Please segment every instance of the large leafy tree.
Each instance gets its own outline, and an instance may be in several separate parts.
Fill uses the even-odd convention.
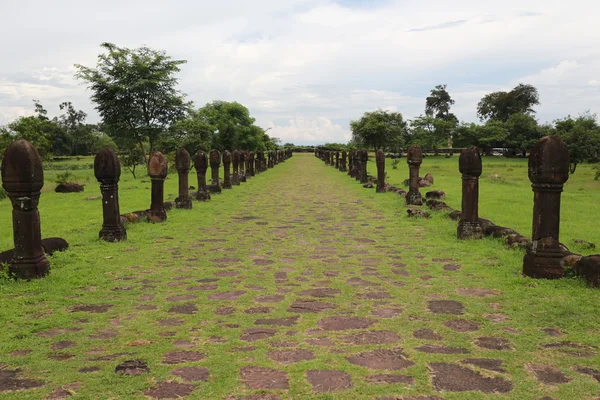
[[[542,131],[539,127],[537,121],[532,116],[522,113],[516,113],[511,115],[505,123],[507,134],[505,145],[508,148],[519,151],[525,158],[527,152],[543,135]]]
[[[600,157],[600,127],[597,122],[596,115],[588,112],[582,114],[574,119],[570,117],[555,121],[555,133],[561,136],[566,145],[568,146],[570,155],[570,172],[575,173],[578,164],[584,162],[596,162]]]
[[[449,145],[452,141],[452,136],[457,123],[452,120],[447,120],[435,118],[431,116],[419,116],[410,122],[412,134],[411,140],[422,147],[430,149],[437,149]]]
[[[406,142],[408,135],[407,123],[403,118],[402,114],[398,112],[389,112],[380,109],[372,112],[366,112],[359,120],[351,121],[350,125],[352,132],[352,143],[359,146],[364,146],[376,149],[385,149],[389,148],[397,152]]]
[[[433,89],[431,90],[430,95],[426,98],[425,113],[427,117],[435,118],[440,120],[458,123],[458,119],[454,114],[450,112],[450,108],[455,102],[446,89],[448,85],[442,84],[444,85],[438,85]]]
[[[178,80],[175,76],[186,61],[182,60],[174,60],[163,51],[159,51],[144,47],[136,49],[122,48],[110,43],[104,43],[100,46],[106,51],[99,55],[96,69],[77,64],[76,77],[86,82],[92,93],[91,97],[107,129],[112,136],[125,139],[129,143],[135,143],[146,157],[145,143],[148,143],[148,152],[154,152],[157,141],[170,125],[184,117],[192,104],[185,101],[185,95],[176,89]]]
[[[488,94],[482,98],[477,107],[477,114],[482,121],[493,119],[505,122],[514,114],[525,114],[531,116],[535,113],[533,107],[540,104],[538,91],[534,86],[525,84],[519,84],[509,92],[500,91]]]

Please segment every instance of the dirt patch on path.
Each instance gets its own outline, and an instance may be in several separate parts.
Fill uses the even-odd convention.
[[[327,393],[342,390],[352,389],[352,384],[350,375],[342,371],[318,370],[310,370],[305,372],[308,382],[313,386],[313,391],[321,393]]]
[[[330,331],[338,331],[356,329],[364,329],[369,327],[377,321],[371,319],[358,317],[331,316],[322,319],[317,323],[323,330]]]
[[[402,370],[414,365],[414,362],[410,361],[404,352],[400,347],[395,349],[380,349],[372,351],[360,353],[356,355],[346,358],[350,363],[371,369],[392,370]]]
[[[282,389],[286,390],[289,389],[289,383],[287,375],[284,371],[261,367],[253,366],[248,366],[240,369],[240,376],[243,383],[250,389]]]
[[[428,365],[432,374],[432,384],[436,390],[455,392],[477,391],[488,394],[495,393],[507,393],[513,390],[513,386],[511,382],[502,378],[489,378],[484,376],[477,372],[465,367],[448,363],[429,363]]]

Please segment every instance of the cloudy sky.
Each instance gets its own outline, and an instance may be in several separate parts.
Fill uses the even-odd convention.
[[[377,108],[400,111],[409,119],[423,113],[424,99],[435,85],[445,83],[456,102],[453,111],[462,121],[476,121],[476,104],[483,95],[496,90],[509,90],[520,82],[533,84],[539,89],[541,104],[536,111],[541,123],[588,110],[600,114],[600,3],[596,0],[453,0],[218,0],[132,0],[76,1],[2,0],[0,47],[3,56],[0,65],[0,125],[33,111],[32,99],[38,99],[55,116],[62,101],[71,101],[89,114],[92,122],[99,120],[85,87],[73,79],[74,63],[94,66],[102,41],[133,48],[143,45],[164,50],[174,58],[187,60],[180,75],[180,89],[199,106],[214,100],[238,101],[248,107],[260,126],[273,128],[268,134],[298,144],[347,141],[350,137],[349,121]]]

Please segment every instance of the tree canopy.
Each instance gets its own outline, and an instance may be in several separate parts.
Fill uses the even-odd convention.
[[[392,149],[396,151],[403,147],[408,136],[407,125],[403,118],[402,114],[398,112],[389,112],[380,109],[372,112],[366,112],[359,120],[351,121],[350,125],[352,132],[352,140],[356,145],[361,145],[375,149]]]
[[[101,46],[106,52],[99,55],[96,69],[77,64],[76,77],[84,81],[92,92],[91,99],[95,104],[106,128],[113,137],[122,138],[128,143],[137,144],[146,156],[145,143],[148,143],[150,153],[154,151],[157,141],[170,125],[184,117],[192,104],[185,101],[185,95],[176,89],[178,81],[175,75],[186,61],[182,60],[174,60],[163,51],[159,51],[144,47],[133,49],[118,47],[111,43],[103,43]]]
[[[500,91],[488,94],[482,98],[477,107],[477,114],[482,121],[493,119],[505,122],[514,114],[523,114],[531,116],[535,113],[533,107],[540,104],[538,91],[534,86],[526,84],[519,84],[509,92]]]

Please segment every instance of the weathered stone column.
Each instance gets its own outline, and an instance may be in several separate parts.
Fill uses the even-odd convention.
[[[362,180],[360,176],[361,174],[360,156],[360,150],[356,150],[354,154],[355,172],[355,179],[358,181]]]
[[[247,175],[252,177],[255,176],[254,164],[255,160],[255,154],[254,152],[250,152],[249,154],[247,171],[249,171],[249,175],[248,173]]]
[[[181,148],[176,151],[176,168],[178,172],[179,184],[179,197],[175,199],[176,208],[181,209],[192,209],[192,200],[189,194],[189,182],[188,178],[190,167],[190,156],[186,149]]]
[[[376,153],[377,177],[377,182],[376,193],[386,193],[385,182],[385,155],[383,150],[379,149]]]
[[[419,206],[423,204],[422,197],[419,191],[419,168],[423,160],[421,149],[418,145],[411,145],[407,152],[407,162],[410,170],[409,181],[409,191],[406,196],[406,205],[417,205]]]
[[[211,199],[211,197],[206,184],[206,173],[209,165],[208,158],[205,152],[200,150],[195,154],[194,165],[196,170],[197,178],[197,190],[196,199],[200,201],[207,201]]]
[[[230,152],[226,150],[223,154],[224,176],[224,181],[223,188],[226,189],[231,189],[232,187],[231,176],[231,161],[232,157]]]
[[[564,184],[568,180],[570,159],[568,148],[558,136],[552,136],[541,139],[532,149],[529,157],[528,172],[534,194],[533,226],[532,243],[524,257],[523,268],[523,273],[528,276],[536,278],[561,278],[564,274],[564,269],[561,265],[561,260],[564,255],[559,242],[560,212],[561,194]]]
[[[260,163],[261,157],[261,153],[260,151],[256,151],[254,157],[254,161],[253,172],[255,175],[261,173],[261,161]]]
[[[221,160],[221,153],[217,150],[211,150],[210,154],[211,180],[210,191],[214,193],[221,193],[221,188],[219,178],[219,171]]]
[[[368,183],[368,173],[367,169],[368,155],[368,151],[364,149],[360,151],[360,163],[361,167],[360,176],[360,183],[363,184]]]
[[[269,168],[273,168],[274,164],[273,163],[273,151],[268,151],[268,162],[267,167]]]
[[[240,172],[239,174],[240,178],[240,182],[246,182],[246,173],[245,168],[246,162],[247,152],[243,151],[239,151],[240,163],[239,162]]]
[[[148,219],[153,222],[161,222],[166,221],[167,217],[165,208],[164,207],[164,182],[167,176],[168,168],[168,163],[166,158],[161,152],[156,152],[151,155],[148,164],[148,175],[150,176],[152,184],[151,201],[151,205],[148,211]]]
[[[350,177],[354,177],[354,154],[351,150],[349,153],[348,151],[348,163],[349,165],[348,170],[348,174]]]
[[[1,166],[1,173],[3,185],[12,204],[13,209],[12,213],[13,225],[14,253],[9,265],[9,274],[15,278],[28,280],[43,277],[49,273],[50,265],[44,253],[41,241],[40,217],[38,207],[41,189],[44,183],[43,167],[39,154],[33,145],[25,140],[18,140],[9,145],[5,150]]]
[[[347,170],[347,153],[346,151],[342,151],[341,158],[341,162],[339,166],[339,171],[344,172],[348,171]]]
[[[457,234],[458,238],[462,240],[469,239],[480,239],[484,236],[479,221],[478,210],[479,178],[482,172],[482,162],[479,149],[473,145],[472,147],[462,150],[459,160],[459,169],[462,175],[462,209],[461,218],[458,225]]]
[[[234,150],[232,154],[233,171],[232,182],[233,185],[240,185],[239,169],[240,161],[240,153],[238,150]]]
[[[118,184],[121,173],[120,163],[118,157],[112,149],[104,147],[97,154],[94,161],[94,171],[96,179],[100,182],[100,188],[102,196],[103,210],[103,224],[99,234],[100,239],[111,242],[123,241],[127,239],[126,231],[121,221],[118,192]]]
[[[335,168],[339,170],[340,168],[340,155],[339,151],[336,151],[335,156]]]

